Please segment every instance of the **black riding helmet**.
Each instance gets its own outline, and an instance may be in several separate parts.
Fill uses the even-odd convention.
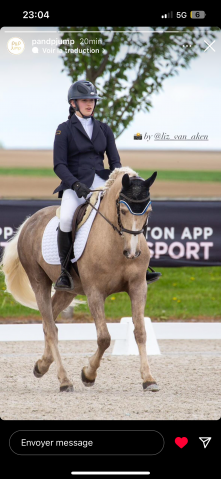
[[[101,99],[102,98],[98,96],[96,88],[91,82],[84,80],[80,80],[72,84],[68,91],[68,102],[70,103],[71,100],[75,100],[76,107],[75,110],[80,112],[83,118],[90,118],[93,114],[95,107],[90,115],[88,116],[83,115],[80,110],[78,104],[77,100],[80,99],[95,99],[95,105],[96,107],[96,101],[97,99]]]

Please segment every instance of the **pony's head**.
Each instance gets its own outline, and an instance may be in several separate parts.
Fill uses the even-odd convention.
[[[142,232],[146,232],[144,228],[147,224],[149,215],[152,210],[149,190],[156,178],[158,172],[155,172],[151,177],[145,180],[137,176],[130,177],[127,173],[122,176],[122,188],[119,195],[118,208],[118,222],[123,228],[123,234],[124,242],[123,253],[127,259],[132,259],[137,257],[141,254],[140,243],[140,239]],[[132,231],[137,232],[133,235]]]
[[[147,224],[149,215],[152,210],[149,190],[156,178],[157,172],[153,173],[151,177],[145,180],[139,177],[138,173],[127,166],[122,166],[124,167],[114,169],[105,184],[103,190],[103,196],[108,195],[114,195],[116,203],[115,207],[113,210],[115,219],[117,210],[118,229],[122,231],[122,237],[124,241],[123,252],[126,258],[131,259],[138,257],[141,253],[140,244],[140,239],[142,235],[142,229],[145,235],[144,225],[145,227]]]

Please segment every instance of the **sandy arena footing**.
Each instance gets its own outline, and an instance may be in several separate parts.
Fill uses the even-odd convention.
[[[40,341],[30,342],[9,342],[1,343],[0,352],[1,370],[0,405],[0,417],[5,420],[141,420],[219,420],[221,413],[221,387],[220,378],[221,356],[221,340],[158,340],[162,356],[149,356],[149,362],[152,374],[161,389],[157,393],[143,392],[140,374],[140,362],[138,356],[112,356],[113,341],[104,356],[100,366],[95,384],[92,388],[86,388],[81,381],[80,375],[82,367],[87,365],[87,360],[96,351],[96,341],[60,341],[59,346],[64,366],[69,377],[74,382],[74,393],[60,393],[58,381],[54,362],[51,366],[47,374],[40,379],[35,378],[32,371],[35,363],[43,354],[44,343]]]

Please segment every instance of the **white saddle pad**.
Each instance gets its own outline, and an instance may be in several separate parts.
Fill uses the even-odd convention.
[[[49,222],[46,227],[43,234],[42,243],[42,254],[44,259],[48,264],[52,264],[56,265],[60,264],[60,260],[58,251],[57,238],[57,229],[60,219],[55,215]],[[93,209],[85,223],[84,223],[76,233],[74,245],[74,251],[75,257],[70,261],[76,262],[82,255],[86,245],[90,230],[97,212]],[[98,210],[100,202],[101,193],[99,193],[98,199],[95,206]]]

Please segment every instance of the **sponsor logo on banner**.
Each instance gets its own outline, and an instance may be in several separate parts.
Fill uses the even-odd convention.
[[[179,239],[175,231],[175,226],[171,227],[160,227],[156,226],[152,228],[148,227],[146,236],[148,245],[150,250],[151,258],[160,259],[160,257],[167,255],[172,259],[177,260],[182,258],[188,260],[198,260],[201,258],[205,260],[209,260],[210,250],[213,246],[213,242],[211,238],[213,234],[213,230],[210,226],[189,228],[188,226],[184,227]]]

